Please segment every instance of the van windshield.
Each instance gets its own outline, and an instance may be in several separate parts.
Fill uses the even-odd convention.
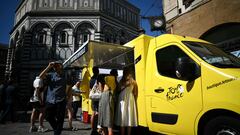
[[[200,57],[205,61],[210,64],[217,67],[222,68],[240,68],[240,59],[231,54],[229,54],[220,49],[221,48],[216,47],[216,45],[206,43],[198,42],[187,41],[183,41],[184,44],[188,47]]]

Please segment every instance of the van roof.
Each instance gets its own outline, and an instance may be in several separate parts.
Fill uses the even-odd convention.
[[[64,67],[64,68],[69,67],[84,67],[89,66],[94,67],[92,66],[97,66],[100,68],[106,68],[111,69],[115,68],[117,69],[121,69],[133,62],[134,57],[133,56],[133,49],[132,47],[128,47],[116,44],[94,41],[89,41],[85,43],[72,55],[63,63]]]

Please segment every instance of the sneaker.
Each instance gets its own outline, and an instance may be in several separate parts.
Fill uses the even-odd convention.
[[[38,132],[43,132],[41,133],[48,131],[48,129],[40,126],[38,128]]]
[[[31,126],[29,130],[30,133],[35,132],[37,131],[37,127],[35,126]]]

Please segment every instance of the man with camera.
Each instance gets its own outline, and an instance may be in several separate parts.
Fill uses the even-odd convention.
[[[39,76],[41,79],[45,79],[47,86],[46,106],[46,119],[50,124],[52,127],[54,131],[54,135],[60,135],[62,131],[64,121],[66,105],[66,92],[70,90],[71,88],[71,79],[67,77],[67,76],[64,72],[62,63],[60,62],[62,61],[58,61],[54,62],[50,62],[47,67],[43,70]],[[50,72],[48,71],[53,70]]]

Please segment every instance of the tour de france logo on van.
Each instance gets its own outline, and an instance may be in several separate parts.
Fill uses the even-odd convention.
[[[167,95],[166,93],[167,100],[172,100],[183,97],[184,89],[184,87],[180,84],[179,84],[175,87],[169,87],[168,90]]]

